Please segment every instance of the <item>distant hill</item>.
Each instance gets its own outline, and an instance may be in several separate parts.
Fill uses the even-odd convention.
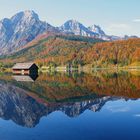
[[[73,62],[82,64],[83,62],[81,61],[84,54],[88,49],[89,48],[93,46],[93,44],[100,42],[104,42],[103,40],[86,37],[70,35],[66,35],[49,33],[40,36],[36,39],[29,43],[25,46],[21,48],[14,53],[8,56],[7,55],[3,56],[0,57],[1,62],[2,61],[5,60],[5,62],[10,63],[23,62],[30,61],[34,61],[39,64],[47,64],[51,62],[55,62],[56,64],[57,65],[68,64],[68,62],[75,63]],[[77,60],[77,56],[79,53],[79,52],[83,50],[83,56],[81,55],[78,59],[80,60]]]
[[[124,67],[122,66],[127,66],[131,67],[132,66],[133,68],[137,66],[140,66],[139,64],[140,60],[140,39],[127,39],[129,40],[116,41],[110,42],[98,43],[94,45],[92,46],[94,47],[89,48],[86,52],[84,56],[84,60],[83,61],[87,64],[92,63],[92,64],[95,68],[96,66],[99,67],[117,66]],[[131,65],[134,64],[133,66]]]
[[[133,66],[134,68],[134,64],[139,64],[140,62],[140,39],[131,39],[122,41],[104,42],[103,40],[86,37],[71,35],[54,34],[50,33],[51,34],[45,34],[39,37],[20,49],[16,52],[8,56],[1,56],[0,60],[1,62],[5,62],[8,64],[12,64],[18,62],[34,61],[35,62],[39,65],[47,65],[51,63],[55,64],[56,66],[63,65],[69,65],[67,64],[76,65],[89,65],[93,67],[100,67],[129,66]]]

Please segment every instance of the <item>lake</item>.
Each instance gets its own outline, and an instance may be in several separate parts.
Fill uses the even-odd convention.
[[[29,76],[25,76],[6,74],[1,74],[0,79],[0,140],[74,140],[105,140],[109,139],[114,140],[120,140],[124,139],[131,140],[140,140],[140,134],[139,132],[140,128],[140,71],[134,71],[122,71],[118,72],[106,71],[96,71],[88,73],[69,72],[55,72],[36,75]]]

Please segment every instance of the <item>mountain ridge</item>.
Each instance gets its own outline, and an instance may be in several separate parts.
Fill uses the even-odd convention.
[[[41,34],[47,30],[54,30],[52,26],[46,22],[40,21],[38,15],[32,11],[23,11],[25,12],[20,12],[13,16],[9,19],[4,19],[1,21],[0,22],[0,47],[0,54],[5,54],[10,52],[14,52],[14,50],[20,47],[25,45],[29,42],[36,38],[39,34]]]
[[[123,38],[115,36],[111,36],[107,35],[106,34],[101,28],[100,26],[96,25],[89,27],[84,26],[83,24],[75,20],[69,20],[59,27],[55,27],[45,21],[45,22],[40,20],[38,14],[36,13],[32,10],[25,10],[27,11],[23,11],[16,14],[10,18],[5,18],[0,21],[0,55],[12,53],[14,52],[21,47],[24,46],[37,37],[42,34],[48,32],[48,31],[57,33],[70,34],[88,37],[96,38],[109,41],[115,40],[119,40],[133,38],[137,38],[137,36],[126,36]]]

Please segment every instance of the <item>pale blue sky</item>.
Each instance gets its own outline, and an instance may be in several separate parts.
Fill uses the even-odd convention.
[[[79,21],[83,23],[84,25],[89,26],[93,24],[95,24],[99,25],[105,30],[107,34],[122,35],[126,34],[131,35],[135,34],[140,36],[140,0],[0,0],[0,19],[4,18],[5,17],[10,17],[16,13],[20,11],[27,10],[33,10],[39,14],[41,20],[42,20],[46,21],[55,26],[59,26],[69,19],[74,19]]]

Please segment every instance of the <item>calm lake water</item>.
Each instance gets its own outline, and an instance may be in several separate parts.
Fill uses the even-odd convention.
[[[140,140],[140,71],[120,72],[104,72],[100,71],[87,74],[83,73],[53,73],[39,74],[39,76],[20,76],[5,74],[0,75],[0,140],[108,140],[121,140],[125,139],[130,140]]]

